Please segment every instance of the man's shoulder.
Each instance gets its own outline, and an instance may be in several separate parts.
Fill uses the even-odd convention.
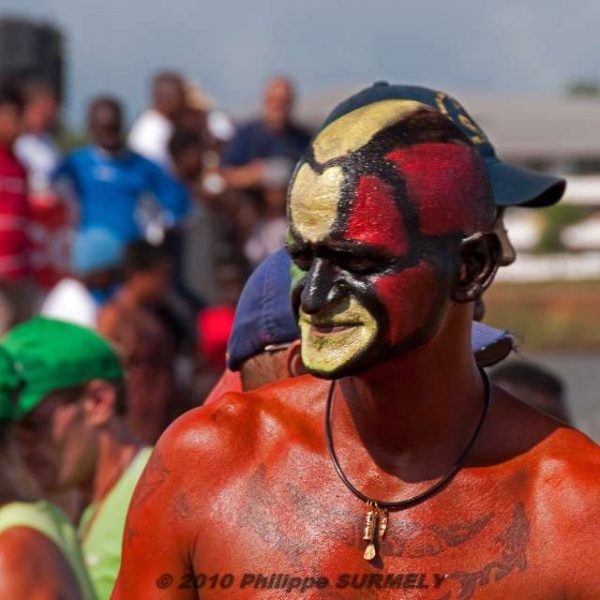
[[[63,549],[61,542],[66,541],[72,531],[72,528],[66,517],[59,508],[44,500],[28,501],[22,501],[12,502],[5,505],[0,509],[0,532],[3,536],[7,531],[18,529],[25,529],[30,531],[33,537],[43,536],[51,540]]]
[[[302,376],[268,385],[253,392],[230,392],[210,404],[191,410],[178,419],[161,438],[162,451],[170,453],[185,461],[187,457],[194,457],[197,461],[198,452],[210,455],[211,460],[222,458],[225,463],[243,446],[249,454],[267,452],[269,447],[282,439],[288,439],[292,444],[300,429],[307,435],[314,428],[320,431],[322,424],[321,420],[328,383],[309,376]]]
[[[85,166],[85,167],[89,166],[92,162],[93,152],[93,146],[83,146],[72,151],[64,158],[61,166],[67,165],[79,167]]]
[[[237,127],[234,138],[234,143],[245,145],[244,144],[256,143],[261,141],[277,139],[278,135],[271,130],[261,118],[244,121]]]
[[[544,482],[554,482],[558,488],[562,486],[570,493],[579,490],[586,495],[593,490],[594,495],[598,496],[600,489],[600,446],[581,432],[571,427],[561,426],[539,444],[537,451],[538,455],[539,475]],[[596,505],[600,509],[600,502]]]
[[[261,119],[250,119],[239,124],[236,129],[236,136],[240,136],[249,135],[255,133],[261,133],[268,130],[265,125]]]
[[[578,489],[586,496],[591,488],[596,490],[600,484],[600,447],[583,433],[535,409],[497,387],[494,390],[494,402],[490,417],[490,425],[485,434],[488,463],[496,465],[505,473],[512,473],[521,481],[521,485],[533,490],[539,498],[552,497],[554,507],[559,507],[563,491],[568,495]],[[523,479],[522,474],[528,475]]]
[[[517,479],[522,479],[522,489],[527,489],[538,514],[542,516],[550,532],[561,531],[564,526],[571,531],[571,535],[583,532],[589,519],[600,519],[600,447],[583,433],[552,418],[541,414],[542,425],[531,438],[529,448],[513,461],[509,461],[506,465],[512,465],[512,472]]]
[[[142,170],[154,175],[162,175],[164,171],[158,164],[131,148],[127,148],[124,162],[130,167],[132,167],[138,170]]]
[[[600,447],[579,431],[566,427],[560,427],[536,448],[535,462],[529,470],[531,484],[528,495],[531,508],[532,522],[548,548],[553,548],[553,557],[561,564],[566,560],[577,564],[579,569],[585,570],[584,563],[600,552],[600,539],[591,524],[600,520]]]

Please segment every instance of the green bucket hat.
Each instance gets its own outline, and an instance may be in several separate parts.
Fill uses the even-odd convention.
[[[91,329],[65,322],[41,317],[36,317],[10,330],[0,344],[0,418],[18,420],[31,411],[51,392],[84,384],[94,379],[113,381],[123,379],[123,370],[117,355],[108,343]]]

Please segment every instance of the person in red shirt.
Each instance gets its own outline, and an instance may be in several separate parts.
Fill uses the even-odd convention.
[[[0,84],[0,335],[12,326],[28,317],[31,300],[31,292],[28,279],[30,270],[29,251],[29,242],[27,231],[29,212],[27,197],[27,178],[26,171],[13,152],[15,142],[21,131],[24,106],[24,98],[18,89],[9,84]]]

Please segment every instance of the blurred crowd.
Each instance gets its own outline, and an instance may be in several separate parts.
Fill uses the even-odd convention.
[[[200,404],[225,367],[226,346],[238,297],[249,274],[267,256],[283,245],[286,227],[285,210],[286,189],[294,167],[310,141],[310,133],[293,121],[294,87],[288,77],[274,77],[264,86],[260,116],[237,124],[211,98],[177,72],[158,72],[152,79],[147,107],[127,130],[122,99],[107,95],[92,98],[87,108],[87,145],[63,153],[55,136],[62,106],[52,88],[40,82],[4,83],[0,88],[0,327],[2,333],[31,316],[40,314],[94,328],[117,347],[128,371],[131,393],[130,425],[140,438],[152,444],[171,420],[191,406]]]
[[[10,542],[12,558],[39,550],[37,577],[23,577],[13,585],[40,585],[45,589],[79,589],[68,598],[108,599],[118,572],[126,510],[137,481],[159,436],[177,416],[232,389],[253,390],[269,382],[303,374],[298,327],[289,304],[290,258],[281,250],[286,236],[286,191],[295,166],[310,142],[311,134],[295,122],[293,114],[295,91],[290,79],[278,75],[264,86],[260,116],[237,124],[208,96],[177,72],[160,72],[152,79],[148,106],[127,130],[122,100],[109,95],[92,98],[87,108],[87,144],[65,153],[55,137],[62,107],[53,89],[39,82],[0,83],[0,422],[0,495],[0,532],[29,526],[29,538]],[[495,381],[565,422],[572,420],[561,381],[532,364],[508,365],[496,370]],[[480,365],[486,367],[504,358],[514,347],[509,332],[498,331],[472,345]],[[497,211],[504,266],[514,261],[514,252],[504,231],[501,206]],[[9,593],[8,597],[37,597],[33,588]],[[22,454],[18,461],[8,448],[13,435]],[[19,483],[31,485],[34,503],[22,495]],[[10,588],[2,563],[0,544],[0,587]],[[504,343],[500,355],[483,361],[483,355]],[[15,478],[13,463],[22,460],[28,468]],[[59,505],[71,519],[71,526],[49,501]],[[51,538],[61,553],[43,546]]]

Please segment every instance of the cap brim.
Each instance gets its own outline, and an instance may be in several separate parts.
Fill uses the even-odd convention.
[[[484,367],[491,366],[507,357],[514,347],[514,337],[509,331],[497,329],[483,324],[479,322],[473,321],[471,335],[471,342],[472,352],[476,355],[477,363]]]
[[[496,159],[492,162],[488,161],[487,165],[492,185],[495,204],[499,206],[510,206],[543,207],[550,206],[558,202],[562,197],[566,188],[566,180],[552,175],[542,174],[526,168],[508,164]]]

